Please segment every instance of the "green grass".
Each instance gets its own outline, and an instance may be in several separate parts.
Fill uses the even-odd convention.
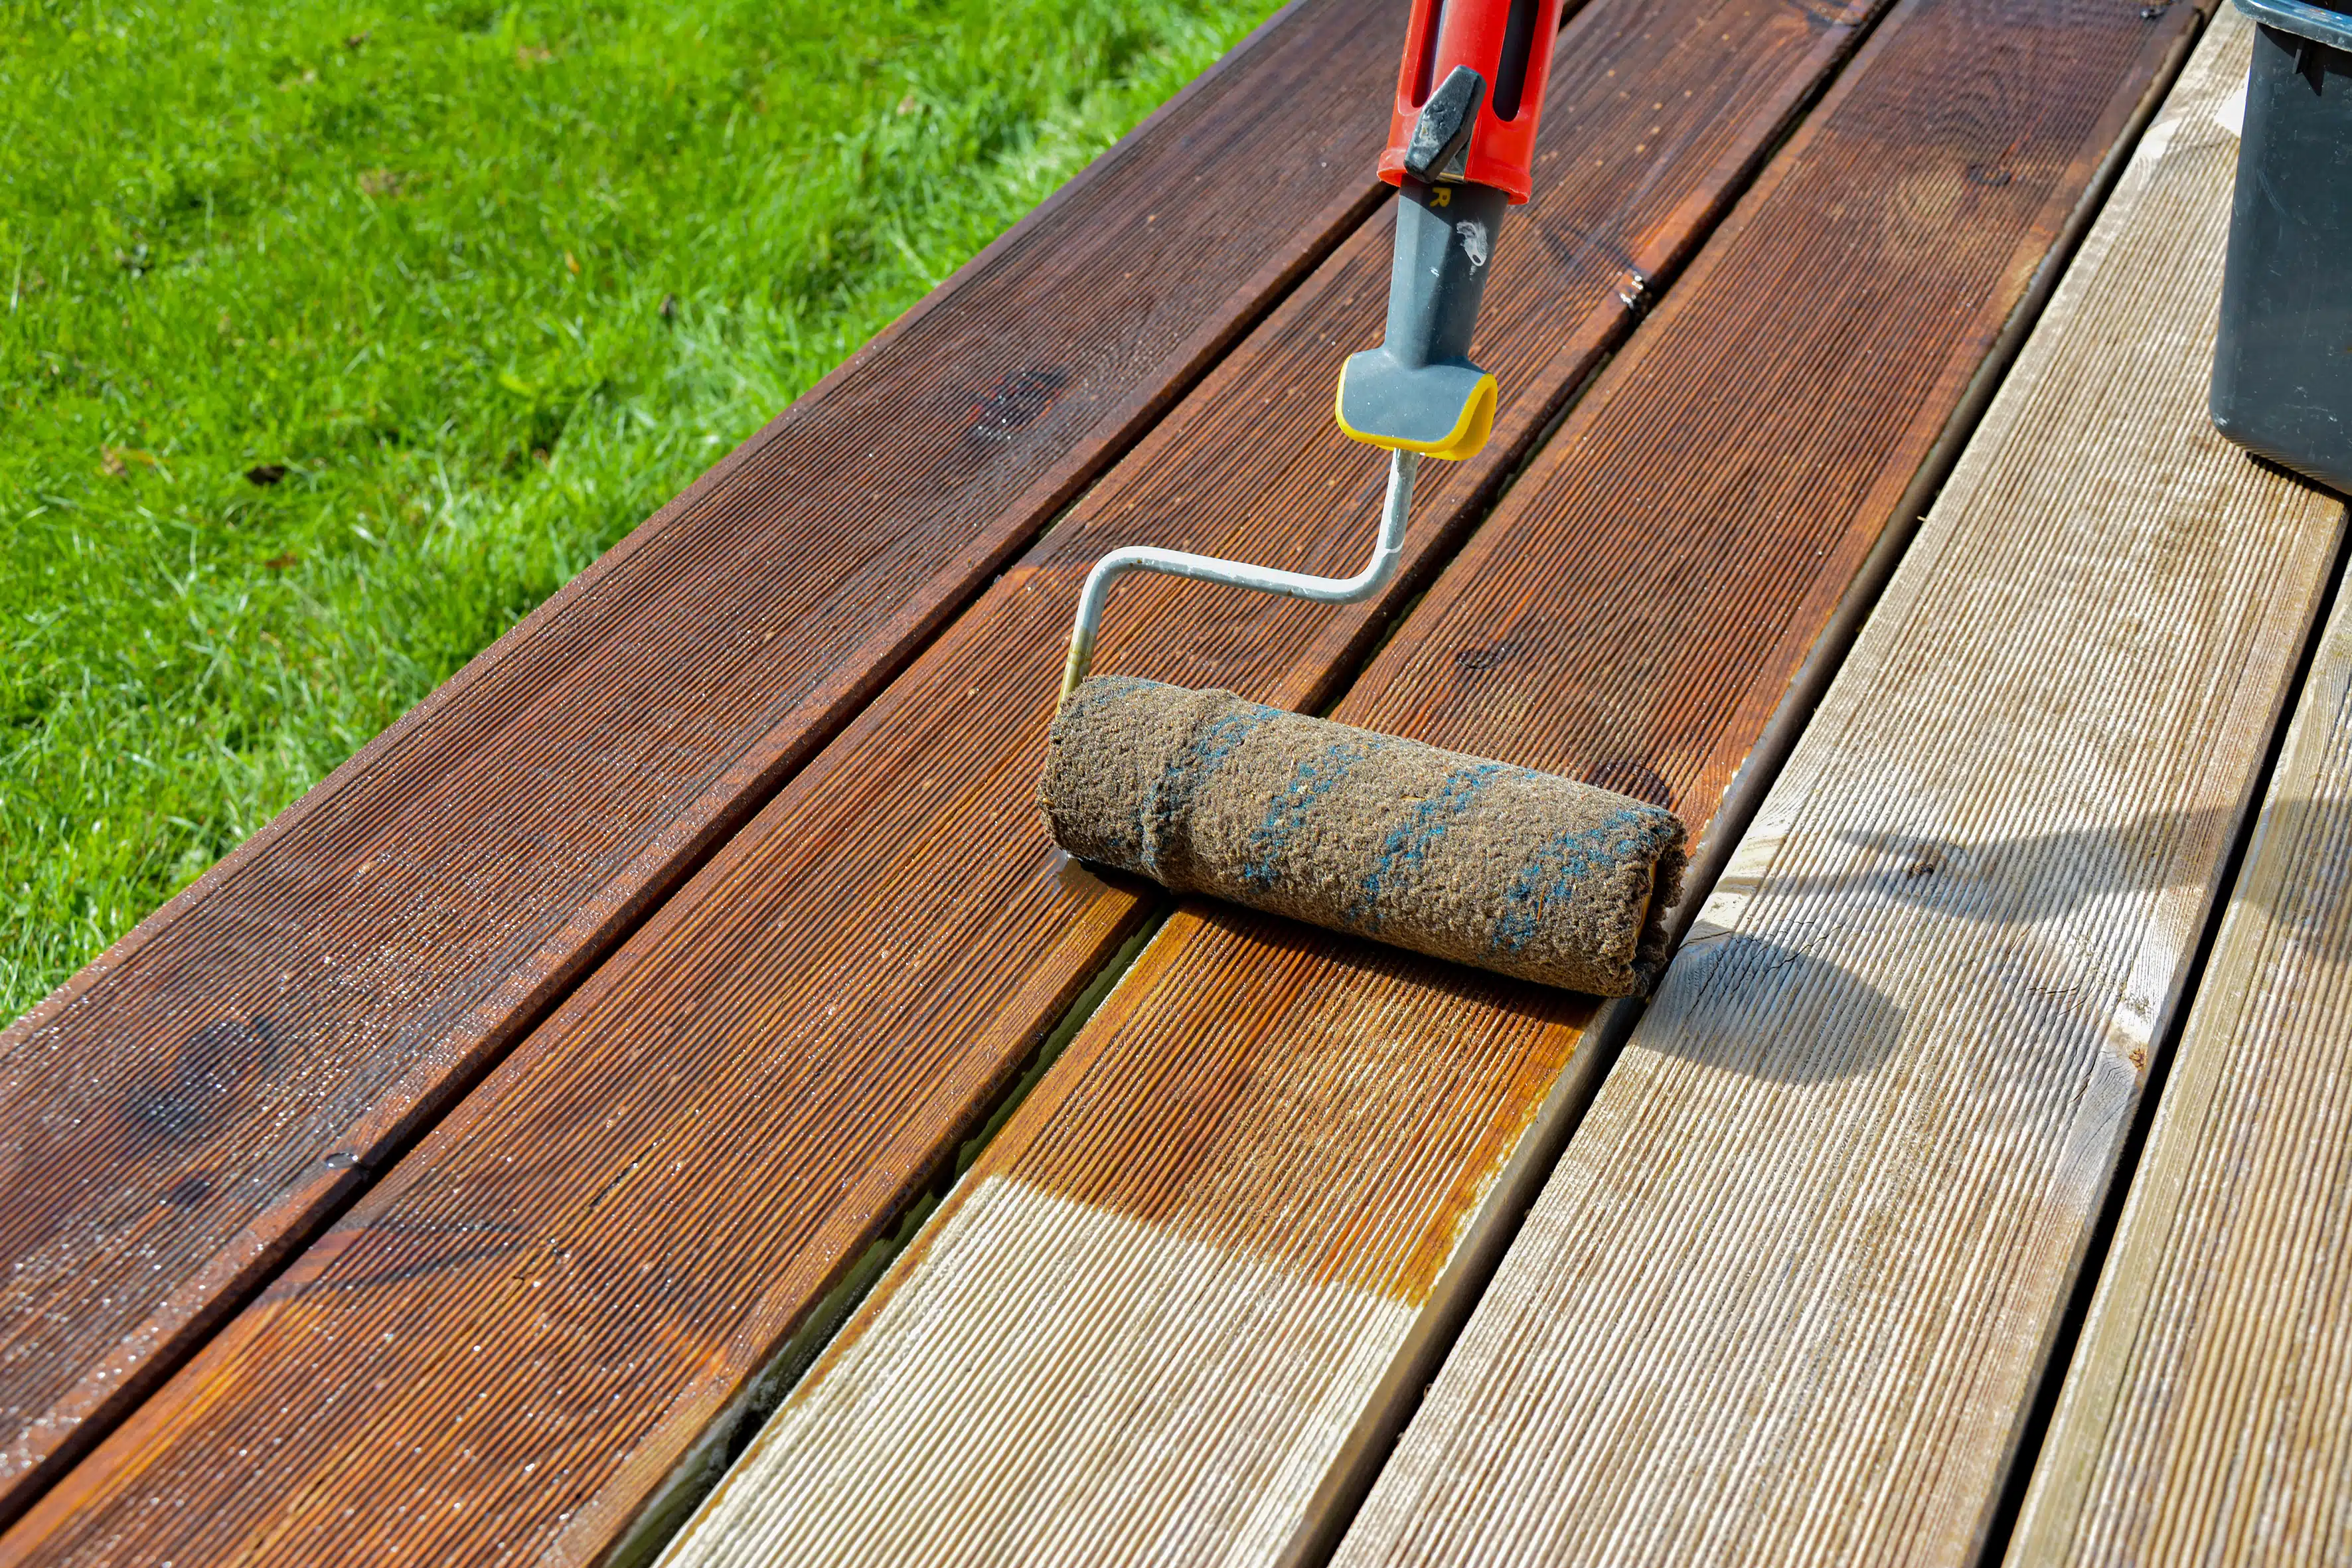
[[[679,0],[671,5],[429,4],[408,8],[202,2],[173,7],[0,4],[0,1019],[17,1014],[261,825],[1120,134],[1273,8],[1271,0]]]

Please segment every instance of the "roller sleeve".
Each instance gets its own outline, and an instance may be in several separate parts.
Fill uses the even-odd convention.
[[[1055,840],[1074,856],[1144,875],[1176,891],[1193,891],[1528,980],[1606,996],[1646,991],[1664,956],[1664,917],[1679,892],[1685,831],[1672,812],[1566,779],[1250,702],[1234,695],[1110,676],[1081,683],[1054,719],[1040,801]]]

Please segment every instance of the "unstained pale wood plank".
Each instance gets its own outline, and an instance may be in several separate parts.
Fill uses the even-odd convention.
[[[2149,1064],[2181,1006],[2181,989],[2339,542],[2342,504],[2257,466],[2211,431],[2204,414],[2226,150],[2208,129],[2243,46],[2222,32],[2157,121],[1730,864],[1336,1558],[1339,1563],[1971,1563],[1977,1560]]]
[[[1313,1562],[1529,1192],[1606,1050],[1589,1002],[1211,905],[1179,910],[670,1552],[673,1568],[734,1563]],[[1841,643],[1841,610],[1866,597],[1986,360],[2192,23],[2042,0],[1916,0],[1898,8],[1337,711],[1348,721],[1626,787],[1675,805],[1698,829],[1774,764],[1773,738]]]
[[[1351,237],[1036,548],[1027,553],[398,1165],[0,1542],[0,1560],[492,1561],[502,1553],[586,1562],[648,1531],[724,1451],[770,1363],[843,1272],[988,1111],[1064,1008],[1145,916],[1147,899],[1071,868],[1043,836],[1034,789],[1078,582],[1102,551],[1139,541],[1345,571],[1361,561],[1375,518],[1383,464],[1332,428],[1330,392],[1340,358],[1378,337],[1391,260],[1384,221]],[[1483,342],[1507,395],[1495,442],[1475,462],[1433,468],[1402,575],[1382,602],[1340,611],[1160,579],[1122,585],[1110,608],[1101,666],[1313,704],[1442,559],[1561,402],[1631,325],[1645,279],[1677,267],[1851,37],[1851,20],[1759,0],[1709,0],[1696,14],[1656,0],[1598,0],[1575,18],[1553,77],[1541,194],[1502,241]]]
[[[2210,960],[2166,1083],[2007,1561],[2016,1564],[2143,1563],[2310,1563],[2352,1562],[2352,600],[2339,590],[2329,628],[2318,648]],[[2187,310],[2216,300],[2236,146],[2233,89],[2244,81],[2253,25],[2233,15],[2198,64],[2203,75],[2174,121],[2145,221],[2172,231],[2158,269]]]

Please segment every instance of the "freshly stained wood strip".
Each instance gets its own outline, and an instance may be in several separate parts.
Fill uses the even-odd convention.
[[[1039,547],[1028,554],[352,1210],[18,1526],[0,1559],[224,1558],[297,1562],[602,1553],[653,1499],[686,1497],[724,1450],[760,1372],[850,1260],[933,1173],[1149,906],[1063,862],[1044,837],[1033,796],[1078,581],[1103,550],[1139,539],[1328,570],[1360,563],[1373,528],[1384,464],[1333,429],[1329,404],[1339,359],[1378,337],[1391,259],[1384,221],[1351,238]],[[1481,342],[1507,394],[1494,445],[1475,462],[1436,469],[1409,538],[1409,567],[1381,603],[1339,611],[1158,578],[1120,587],[1097,665],[1310,706],[1442,553],[1564,398],[1629,326],[1644,279],[1675,268],[1849,42],[1849,24],[1767,0],[1594,0],[1560,47],[1539,196],[1502,237]]]
[[[2352,1561],[2352,599],[2339,591],[2329,629],[2317,651],[2212,955],[2156,1110],[2154,1121],[2008,1557],[2017,1563],[2301,1563]],[[2235,125],[2223,108],[2245,79],[2253,24],[2231,11],[2200,58],[2141,203],[2146,281],[2198,329],[2182,353],[2199,364],[2209,349],[2234,171]]]
[[[734,1563],[1315,1562],[1558,1143],[1606,1044],[1588,1001],[1210,905],[1186,905],[1165,927],[674,1547],[673,1568]],[[1649,794],[1706,830],[1737,778],[1770,773],[1775,713],[1806,701],[1807,669],[1835,655],[1839,606],[1864,593],[1983,363],[2195,24],[2063,0],[1906,0],[1339,709],[1340,719]]]
[[[0,1519],[14,1513],[62,1457],[76,1452],[509,1045],[748,815],[1287,288],[1368,213],[1404,7],[1301,0],[206,877],[0,1037]]]
[[[2156,123],[1617,1061],[1335,1559],[1339,1563],[1975,1563],[2148,1064],[2165,1037],[2338,544],[2342,506],[2252,462],[2212,432],[2203,412],[2228,153],[2208,131],[2237,47],[2224,38]]]

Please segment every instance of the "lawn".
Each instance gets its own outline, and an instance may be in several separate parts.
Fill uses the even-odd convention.
[[[1270,0],[928,0],[361,7],[295,2],[113,8],[0,3],[0,1020],[22,1011],[287,805],[1201,69],[1273,7]]]

